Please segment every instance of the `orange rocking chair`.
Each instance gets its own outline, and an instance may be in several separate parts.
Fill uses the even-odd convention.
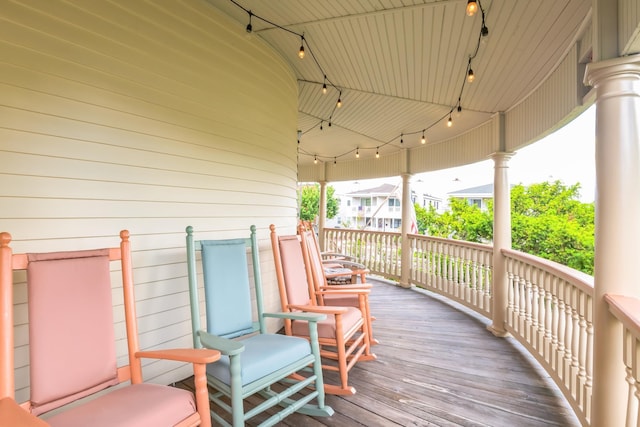
[[[328,315],[325,320],[318,322],[319,341],[325,374],[325,392],[331,394],[344,395],[355,394],[355,388],[349,385],[348,378],[349,371],[359,361],[375,360],[376,356],[371,353],[365,300],[370,289],[346,290],[330,289],[315,291],[311,273],[305,266],[300,236],[296,235],[277,236],[275,226],[271,224],[271,239],[277,278],[279,286],[282,310],[286,312],[301,312],[322,313]],[[360,307],[338,306],[324,306],[318,303],[318,295],[344,295],[357,293]],[[285,319],[285,334],[295,336],[300,336],[308,338],[304,321]],[[330,377],[326,377],[327,372],[338,373],[339,384],[330,384]]]
[[[373,322],[374,318],[371,313],[369,302],[369,295],[365,294],[362,303],[359,291],[363,289],[371,290],[371,285],[366,283],[363,274],[361,283],[357,284],[344,284],[338,285],[330,284],[328,278],[327,269],[321,257],[314,231],[306,231],[299,227],[299,232],[303,253],[303,257],[307,271],[314,286],[318,304],[322,305],[337,306],[346,306],[355,307],[361,309],[366,321],[370,344],[373,345],[379,344],[379,341],[373,337]],[[348,272],[343,274],[350,275],[352,270],[347,267]],[[326,291],[339,290],[343,292],[326,292]],[[352,294],[347,292],[352,290]]]
[[[139,351],[136,319],[129,236],[128,231],[122,231],[120,247],[93,250],[32,254],[12,254],[10,233],[0,233],[0,400],[10,419],[31,420],[32,424],[69,427],[180,426],[211,426],[205,371],[206,365],[221,358],[219,351],[203,349],[179,349],[148,351]],[[14,358],[13,271],[26,270],[29,324],[30,398],[18,407],[15,401]],[[163,385],[143,383],[141,358],[153,358],[192,363],[196,387],[195,396],[189,391]],[[129,365],[117,367],[112,298],[111,261],[120,260],[116,269],[121,269]],[[105,390],[128,380],[131,385]],[[77,401],[101,391],[99,396]]]

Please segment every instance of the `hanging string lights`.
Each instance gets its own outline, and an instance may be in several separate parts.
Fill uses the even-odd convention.
[[[446,118],[446,126],[450,128],[454,125],[452,114],[456,110],[456,116],[460,116],[462,111],[461,100],[467,83],[472,84],[477,77],[471,66],[479,51],[480,45],[486,43],[489,33],[485,18],[485,11],[480,0],[467,0],[466,15],[472,17],[479,12],[481,16],[481,27],[476,47],[473,53],[469,55],[468,61],[457,102],[449,111],[426,127],[418,131],[412,132],[404,132],[400,134],[400,144],[404,144],[404,136],[416,134],[421,134],[420,143],[424,145],[427,141],[425,132]],[[323,130],[325,120],[331,128],[333,114],[336,108],[341,108],[343,104],[342,97],[342,90],[329,79],[316,58],[304,35],[270,21],[241,6],[236,0],[229,0],[235,5],[245,11],[248,15],[249,19],[246,29],[246,33],[252,33],[253,29],[252,22],[253,17],[277,28],[290,33],[300,38],[300,47],[297,54],[302,61],[308,52],[323,75],[321,90],[322,95],[327,95],[329,86],[338,92],[338,97],[333,109],[329,115],[329,119],[320,118],[318,123],[306,131],[298,131],[298,144],[300,144],[301,136],[319,125],[319,129]],[[333,164],[337,165],[337,159],[355,151],[355,157],[360,158],[360,148],[357,147],[347,152],[333,157]],[[375,158],[380,159],[380,148],[392,143],[398,137],[395,137],[375,148]],[[318,154],[313,154],[314,164],[318,163]],[[303,154],[311,155],[312,154],[303,152]],[[325,159],[331,160],[331,157]]]

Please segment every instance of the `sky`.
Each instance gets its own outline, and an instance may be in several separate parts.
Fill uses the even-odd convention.
[[[519,150],[509,161],[508,175],[510,184],[519,184],[528,185],[541,182],[558,180],[568,186],[580,183],[580,201],[592,203],[595,199],[595,107],[592,106],[580,116],[560,129],[544,138]],[[413,175],[411,181],[412,189],[419,193],[427,193],[446,200],[447,193],[483,185],[493,183],[494,163],[492,159],[460,167]],[[342,193],[375,187],[384,183],[401,184],[401,177],[392,178],[332,183],[337,193]]]

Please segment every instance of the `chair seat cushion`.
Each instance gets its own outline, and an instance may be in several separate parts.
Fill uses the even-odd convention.
[[[136,384],[115,390],[86,403],[45,419],[52,427],[112,427],[116,426],[122,427],[173,426],[196,412],[196,406],[194,398],[191,392],[173,387],[155,384]]]
[[[311,354],[311,348],[307,339],[277,334],[259,334],[240,341],[245,345],[245,350],[240,354],[241,360],[241,370],[242,386],[247,385],[271,373],[298,361]],[[224,355],[215,363],[207,365],[207,374],[214,377],[230,386],[230,366],[229,356]]]
[[[362,312],[358,309],[354,307],[345,307],[349,310],[342,315],[342,326],[344,333],[353,329],[355,325],[363,321]],[[318,334],[320,339],[325,338],[334,339],[336,336],[336,325],[334,316],[330,315],[324,320],[318,323]],[[292,331],[295,336],[308,336],[309,334],[307,322],[297,320],[292,323]]]

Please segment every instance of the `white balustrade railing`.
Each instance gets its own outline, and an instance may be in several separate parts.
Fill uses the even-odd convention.
[[[548,372],[565,396],[583,425],[590,425],[593,354],[593,277],[565,266],[514,250],[502,250],[506,267],[508,304],[504,321],[505,327],[538,361]],[[492,316],[493,247],[475,243],[409,234],[411,253],[408,278],[411,284],[437,293],[463,304],[488,318]],[[358,262],[365,264],[372,272],[394,280],[401,278],[401,234],[393,233],[340,229],[324,229],[325,249],[344,253],[357,258]],[[637,424],[640,393],[640,302],[636,301],[636,316],[633,321],[625,317],[615,298],[611,297],[611,309],[624,325],[626,378],[629,385],[629,426]]]
[[[400,237],[399,233],[343,229],[325,229],[323,250],[342,253],[356,258],[357,262],[364,264],[370,269],[371,273],[381,275],[390,279],[398,280],[400,277],[401,262]]]
[[[627,401],[626,426],[636,426],[640,425],[640,300],[634,298],[616,295],[611,295],[607,294],[604,299],[609,305],[609,310],[622,325],[623,343],[623,361],[625,368],[623,375],[628,386]]]
[[[571,405],[584,426],[589,424],[591,406],[593,351],[593,277],[577,271],[563,265],[513,250],[502,250],[506,260],[508,283],[508,302],[505,328],[524,345],[552,377]]]
[[[409,235],[411,240],[411,250],[410,283],[448,297],[486,316],[491,318],[491,280],[493,247],[470,242],[419,235]]]

